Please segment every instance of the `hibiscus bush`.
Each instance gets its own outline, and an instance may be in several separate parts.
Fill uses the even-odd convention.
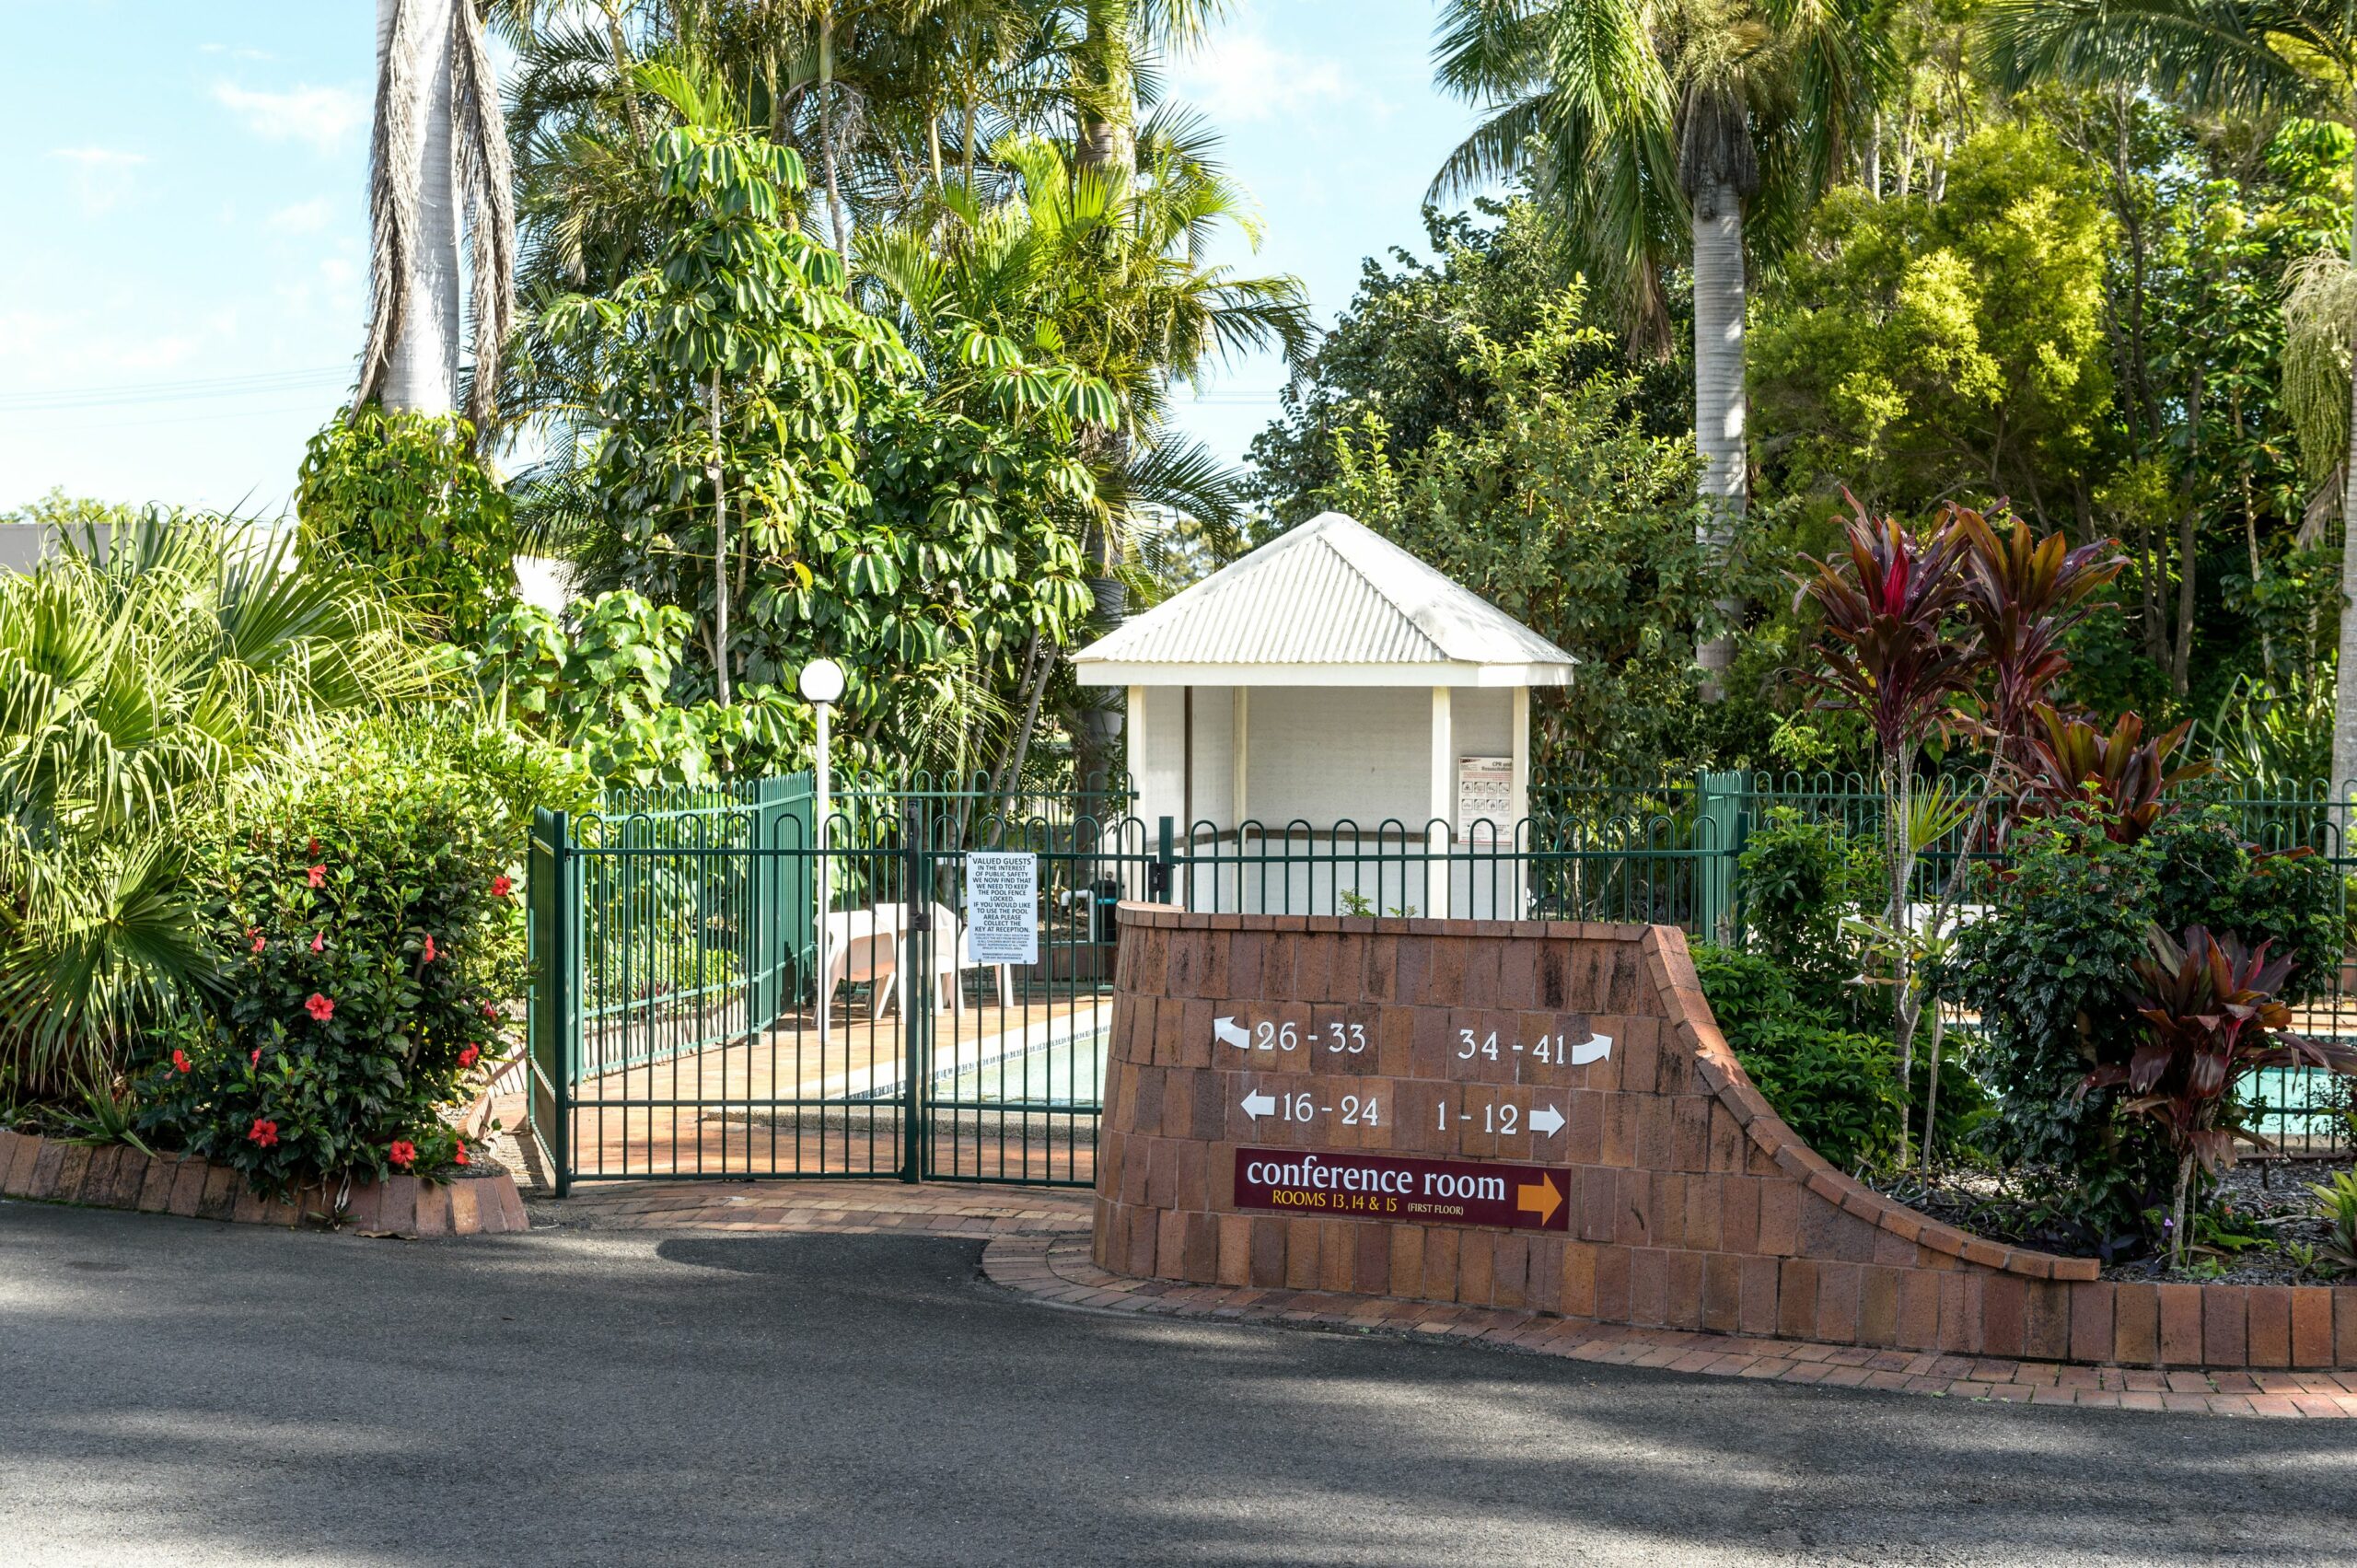
[[[468,1097],[500,1051],[504,1004],[522,987],[522,923],[511,819],[492,782],[426,734],[365,726],[339,732],[286,784],[240,813],[241,823],[207,846],[212,923],[224,956],[223,973],[211,1001],[159,1033],[139,1085],[143,1128],[159,1143],[236,1166],[258,1190],[274,1192],[312,1179],[443,1172],[470,1159],[465,1144],[438,1112]]]

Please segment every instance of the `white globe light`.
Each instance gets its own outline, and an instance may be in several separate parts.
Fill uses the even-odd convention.
[[[845,677],[842,668],[831,659],[820,658],[807,664],[800,672],[798,685],[800,694],[808,702],[819,704],[831,704],[839,699],[844,688]]]

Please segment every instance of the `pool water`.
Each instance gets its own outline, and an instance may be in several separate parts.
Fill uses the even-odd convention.
[[[1027,1049],[964,1068],[936,1074],[930,1090],[936,1104],[967,1107],[1015,1105],[1074,1109],[1097,1107],[1101,1101],[1109,1033],[1101,1029],[1089,1035],[1039,1043]]]

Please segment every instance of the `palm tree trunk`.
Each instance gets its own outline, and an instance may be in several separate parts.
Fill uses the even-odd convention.
[[[622,100],[633,148],[643,152],[646,145],[637,90],[630,76],[631,57],[621,26],[619,0],[603,0],[602,8],[606,22],[609,47]]]
[[[407,276],[393,282],[398,324],[388,355],[381,401],[387,408],[442,415],[456,409],[460,331],[460,222],[454,137],[451,62],[458,0],[378,0],[378,91],[399,94],[403,99],[379,120],[417,151],[418,230],[389,250],[380,238],[377,253],[398,256]],[[379,147],[377,158],[405,162],[407,148]]]
[[[2357,395],[2351,395],[2350,415],[2349,455],[2343,465],[2343,553],[2340,587],[2339,645],[2330,784],[2335,800],[2347,800],[2352,782],[2357,782],[2357,609],[2352,609],[2352,590],[2357,590]],[[2357,264],[2357,204],[2352,204],[2351,249],[2351,264]]]
[[[819,36],[818,99],[820,148],[834,246],[839,254],[848,256],[846,228],[839,177],[837,151],[831,122],[831,89],[833,75],[833,14],[830,6],[821,12]]]
[[[1713,182],[1694,192],[1692,221],[1695,331],[1695,398],[1697,439],[1704,465],[1701,484],[1706,512],[1699,536],[1714,571],[1730,551],[1745,513],[1747,491],[1746,423],[1744,234],[1740,198],[1728,183]],[[1732,661],[1734,640],[1729,632],[1701,643],[1697,656],[1706,673],[1705,695],[1713,700],[1724,694],[1724,675]],[[1731,624],[1739,613],[1740,604],[1723,595],[1717,607]]]
[[[1081,92],[1074,162],[1076,170],[1094,172],[1104,178],[1117,178],[1131,172],[1135,167],[1135,140],[1129,110],[1134,89],[1130,70],[1128,27],[1130,9],[1124,0],[1095,0],[1086,6],[1087,16],[1080,64],[1087,90]]]

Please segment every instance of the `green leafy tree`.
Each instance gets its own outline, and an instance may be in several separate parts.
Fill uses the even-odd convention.
[[[517,536],[513,506],[505,491],[474,454],[474,427],[456,414],[433,415],[366,405],[339,415],[310,440],[301,468],[295,495],[303,547],[375,569],[459,643],[471,642],[497,614],[515,603]]]
[[[1372,413],[1382,419],[1395,461],[1420,451],[1445,429],[1467,436],[1497,423],[1496,393],[1471,346],[1477,333],[1494,343],[1519,343],[1578,297],[1586,323],[1607,329],[1591,291],[1567,294],[1580,279],[1562,234],[1537,203],[1521,196],[1504,203],[1482,199],[1472,213],[1446,215],[1429,206],[1422,216],[1434,263],[1395,250],[1390,265],[1367,258],[1353,301],[1319,337],[1312,355],[1282,394],[1283,414],[1252,441],[1247,494],[1264,516],[1258,522],[1272,531],[1308,519],[1338,473],[1335,436]],[[1645,360],[1630,367],[1640,377],[1634,404],[1648,430],[1666,436],[1691,428],[1690,392],[1679,363]],[[1627,364],[1620,344],[1600,332],[1573,344],[1565,374],[1577,376]]]
[[[2261,115],[2289,111],[2347,125],[2357,111],[2357,13],[2327,0],[1998,0],[1984,18],[1988,58],[2000,79],[2014,87],[2042,78],[2111,89],[2149,87],[2200,110]],[[2340,634],[2340,666],[2357,668],[2357,615],[2348,596],[2357,574],[2357,401],[2351,398],[2349,346],[2357,340],[2357,267],[2336,250],[2299,264],[2288,278],[2286,393],[2313,471],[2340,469],[2344,533]],[[2332,781],[2338,790],[2357,777],[2357,681],[2343,680],[2337,689]],[[2357,205],[2345,210],[2349,254],[2357,257]]]
[[[1940,202],[1921,194],[1879,200],[1841,191],[1821,204],[1765,297],[1751,340],[1757,405],[1781,484],[1827,496],[1845,486],[1868,505],[1921,517],[1960,490],[2004,495],[2049,528],[2073,515],[2064,477],[2086,470],[2105,429],[2113,391],[2105,331],[2104,259],[2115,233],[2080,165],[2049,134],[2007,126],[1980,134],[1957,151]]]
[[[861,311],[845,292],[841,261],[795,229],[789,209],[803,179],[795,154],[736,123],[726,99],[679,70],[639,66],[675,119],[648,144],[670,206],[660,262],[600,295],[573,295],[549,308],[542,336],[586,400],[571,452],[581,459],[538,477],[534,489],[591,590],[627,587],[692,615],[713,694],[726,707],[740,683],[777,684],[820,653],[842,661],[852,674],[842,734],[920,761],[992,752],[969,714],[945,726],[942,703],[1018,679],[1025,650],[1067,643],[1088,602],[1078,541],[1094,495],[1089,473],[1073,454],[1074,416],[1097,407],[1104,390],[1058,359],[977,330],[935,349],[932,367],[952,366],[953,384],[934,383],[888,322]]]
[[[1686,629],[1710,621],[1719,574],[1694,533],[1693,453],[1683,440],[1646,434],[1633,408],[1638,378],[1623,370],[1574,370],[1603,341],[1597,329],[1578,326],[1580,296],[1570,291],[1517,342],[1496,343],[1477,324],[1463,327],[1464,377],[1488,388],[1488,419],[1467,430],[1439,429],[1416,451],[1397,451],[1383,418],[1372,412],[1336,437],[1337,476],[1318,499],[1360,518],[1564,647],[1583,661],[1577,681],[1534,703],[1538,775],[1599,776],[1616,771],[1648,781],[1692,758],[1698,700]]]

